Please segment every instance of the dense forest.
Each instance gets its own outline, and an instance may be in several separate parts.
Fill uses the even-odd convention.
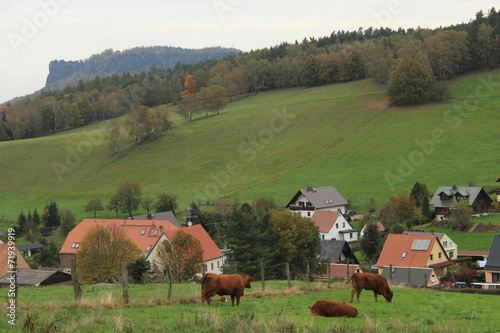
[[[53,90],[58,90],[70,85],[76,85],[80,80],[87,81],[98,76],[104,77],[114,74],[119,74],[127,72],[133,74],[145,72],[154,67],[163,69],[172,68],[178,63],[183,64],[194,64],[209,59],[219,59],[231,55],[237,55],[242,52],[233,48],[211,47],[200,49],[186,49],[178,47],[174,47],[155,46],[153,47],[138,47],[122,51],[113,51],[111,48],[99,54],[94,55],[83,61],[74,61],[54,60],[49,65],[49,74],[46,81],[46,88]]]
[[[0,110],[0,140],[12,140],[36,137],[127,114],[134,108],[140,106],[151,108],[164,104],[176,104],[182,100],[187,75],[191,75],[195,79],[197,90],[214,86],[223,87],[229,100],[251,93],[257,93],[264,90],[317,85],[367,78],[386,85],[390,105],[400,105],[418,103],[440,98],[446,93],[446,81],[458,74],[473,70],[495,68],[500,60],[500,13],[493,8],[486,13],[479,11],[471,22],[431,30],[419,28],[394,30],[387,28],[332,32],[330,36],[318,38],[304,38],[301,42],[287,43],[222,58],[205,60],[194,64],[176,64],[172,69],[151,68],[147,72],[115,74],[86,81],[80,80],[77,85],[67,87],[62,90],[43,90],[39,96],[10,104]]]

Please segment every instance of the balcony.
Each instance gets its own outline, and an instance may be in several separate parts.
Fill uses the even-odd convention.
[[[306,206],[294,205],[290,205],[289,208],[291,210],[298,210],[313,211],[315,210],[314,206]]]

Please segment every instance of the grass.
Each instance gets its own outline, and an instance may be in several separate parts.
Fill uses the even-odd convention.
[[[313,186],[333,185],[352,202],[352,208],[360,212],[367,211],[370,198],[375,198],[378,207],[382,206],[390,195],[409,191],[416,181],[426,184],[431,191],[441,185],[465,185],[471,179],[481,186],[496,186],[498,161],[498,124],[495,120],[499,96],[496,85],[482,91],[482,95],[474,96],[484,81],[498,82],[500,74],[498,70],[460,77],[450,83],[451,95],[444,102],[403,108],[387,108],[386,88],[368,80],[310,88],[297,88],[260,93],[229,104],[220,115],[187,123],[175,116],[176,127],[159,140],[129,149],[119,157],[110,157],[104,134],[105,122],[41,138],[0,143],[1,188],[0,205],[0,218],[16,219],[20,211],[42,210],[47,200],[56,200],[60,208],[70,208],[79,219],[92,216],[81,208],[89,200],[96,197],[106,202],[123,181],[140,182],[144,194],[152,197],[161,192],[177,195],[181,212],[193,201],[213,201],[226,194],[230,200],[251,200],[257,196],[270,195],[280,204],[285,204],[298,189]],[[111,218],[115,215],[109,211],[97,213],[100,218]]]
[[[375,303],[371,292],[365,291],[361,294],[361,301],[352,304],[359,310],[356,318],[336,318],[312,317],[307,307],[322,299],[348,302],[350,297],[350,286],[343,283],[335,283],[328,286],[324,283],[312,283],[309,288],[302,282],[294,281],[292,289],[286,289],[286,281],[266,281],[266,289],[262,291],[259,283],[253,283],[253,289],[247,289],[239,307],[231,307],[230,303],[215,302],[210,306],[201,307],[199,301],[200,286],[192,284],[174,285],[172,302],[166,302],[166,286],[161,284],[132,285],[130,289],[131,302],[127,306],[121,301],[121,286],[101,286],[85,287],[82,300],[78,305],[73,305],[72,287],[24,287],[19,289],[19,301],[17,325],[11,328],[5,319],[0,322],[0,331],[21,332],[23,324],[31,322],[34,331],[41,331],[52,323],[56,332],[240,332],[424,332],[493,332],[498,328],[495,313],[497,296],[446,292],[435,290],[411,289],[393,285],[395,295],[392,303],[381,302]],[[0,309],[1,316],[6,319],[6,307]],[[6,297],[6,289],[0,289],[0,297]]]

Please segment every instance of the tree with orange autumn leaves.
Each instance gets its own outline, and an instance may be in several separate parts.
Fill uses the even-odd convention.
[[[200,112],[200,107],[197,94],[197,87],[195,78],[192,74],[188,74],[185,78],[184,86],[187,89],[181,92],[181,100],[178,106],[177,112],[184,118],[187,120],[192,121],[192,116]]]

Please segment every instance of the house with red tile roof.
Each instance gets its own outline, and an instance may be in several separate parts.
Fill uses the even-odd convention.
[[[352,225],[346,220],[342,213],[335,211],[315,211],[311,218],[311,220],[319,229],[320,238],[323,240],[344,240],[348,242],[358,241],[358,231],[354,229]]]
[[[9,244],[5,244],[1,243],[0,246],[0,277],[6,276],[7,272],[12,271],[12,269],[9,264],[9,259],[13,260],[14,255],[10,256],[8,252],[14,250],[15,254],[15,257],[17,257],[17,266],[16,270],[31,270],[31,268],[22,255],[16,246],[9,246]]]
[[[203,272],[210,273],[222,274],[223,256],[222,252],[210,236],[201,225],[195,225],[182,228],[181,230],[191,235],[200,241],[203,251],[203,257],[202,261],[203,267]],[[158,259],[158,250],[163,241],[168,241],[173,239],[178,230],[171,230],[166,232],[161,236],[148,254],[146,258],[149,261],[153,264],[160,266]]]
[[[385,228],[381,222],[375,222],[373,223],[377,226],[379,233],[380,234],[382,235],[386,233],[386,229]],[[360,232],[359,238],[361,239],[366,231],[367,224],[364,224],[364,225]]]
[[[59,253],[61,266],[65,272],[69,272],[71,267],[71,262],[75,257],[83,238],[89,230],[96,226],[100,226],[108,230],[108,233],[115,228],[121,228],[126,236],[136,244],[141,250],[146,257],[162,234],[166,232],[180,229],[168,221],[154,220],[138,220],[128,219],[124,220],[106,219],[84,219],[70,231]]]
[[[391,280],[392,283],[401,283],[411,285],[420,285],[429,287],[440,284],[439,277],[446,275],[448,266],[455,265],[449,258],[437,235],[419,235],[389,234],[387,238],[376,265],[380,274]]]

